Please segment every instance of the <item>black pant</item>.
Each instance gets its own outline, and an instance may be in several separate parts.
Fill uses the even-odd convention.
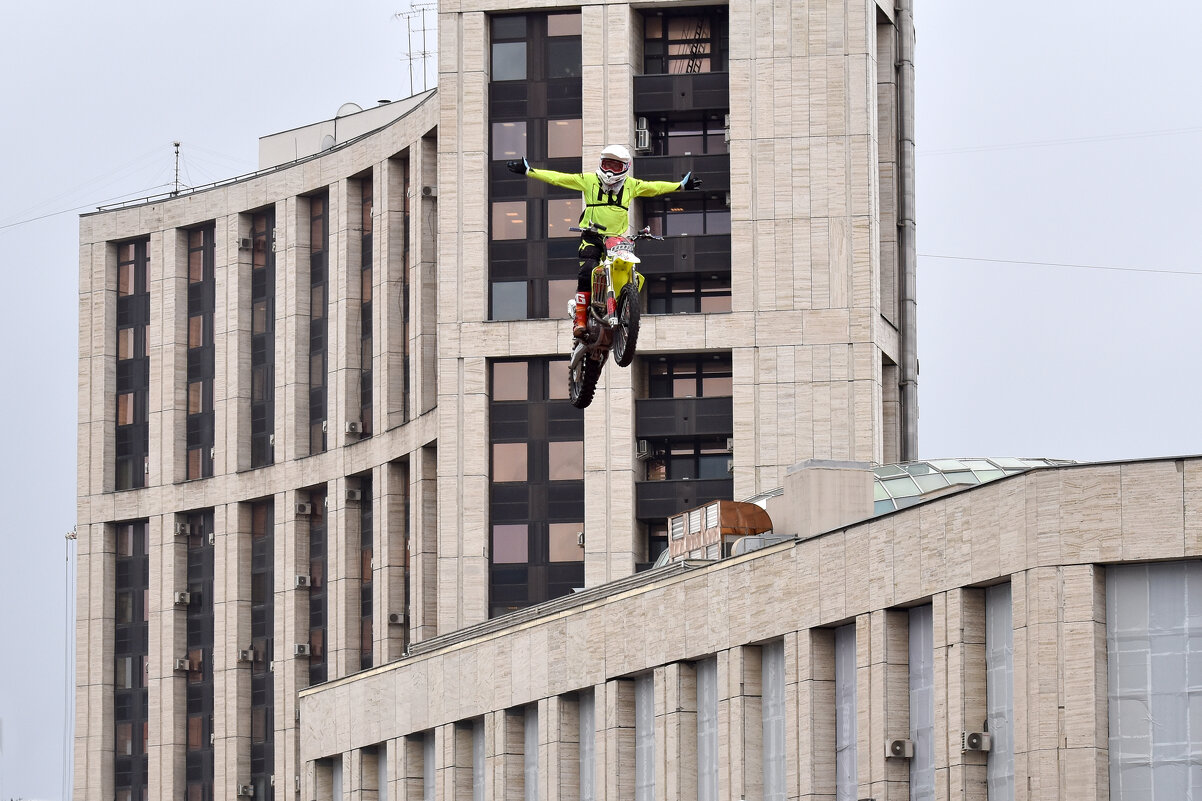
[[[581,239],[581,244],[578,252],[579,262],[578,283],[577,292],[590,292],[592,272],[603,257],[604,253],[604,240],[600,236],[586,232]]]

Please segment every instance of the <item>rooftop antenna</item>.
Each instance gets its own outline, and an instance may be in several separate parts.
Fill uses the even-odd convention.
[[[426,35],[431,29],[426,25],[426,12],[435,8],[435,2],[412,4],[409,11],[395,13],[395,18],[405,19],[407,29],[407,43],[408,49],[405,57],[409,67],[410,97],[417,93],[414,74],[414,61],[420,59],[422,66],[423,93],[427,88],[428,58],[435,54],[428,50]],[[421,50],[414,53],[413,42],[415,32],[421,34]],[[420,27],[414,28],[414,21],[421,16]]]
[[[175,168],[174,187],[172,192],[172,196],[178,196],[180,191],[179,173],[180,151],[180,141],[175,141],[173,142],[175,154]]]

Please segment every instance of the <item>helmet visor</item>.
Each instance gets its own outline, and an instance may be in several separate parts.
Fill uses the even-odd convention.
[[[618,159],[608,158],[602,158],[600,162],[600,166],[602,170],[617,174],[625,173],[627,167],[626,163]]]

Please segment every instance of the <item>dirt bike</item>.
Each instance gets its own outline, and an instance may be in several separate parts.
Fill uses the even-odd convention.
[[[592,294],[586,317],[587,332],[573,347],[568,371],[569,399],[574,407],[584,409],[591,404],[602,369],[611,349],[616,365],[626,368],[634,359],[641,315],[640,294],[645,278],[635,268],[640,261],[634,250],[635,241],[641,239],[663,240],[645,228],[632,237],[607,236],[603,242],[604,255],[592,273]],[[594,224],[585,229],[572,227],[572,231],[597,234],[598,230]]]

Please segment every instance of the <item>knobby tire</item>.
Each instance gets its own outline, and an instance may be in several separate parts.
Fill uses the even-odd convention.
[[[634,359],[639,331],[641,310],[639,294],[636,285],[633,281],[625,286],[620,294],[617,306],[617,315],[618,323],[613,332],[613,342],[612,347],[615,363],[622,367],[628,366]]]
[[[603,361],[593,359],[586,355],[583,359],[578,372],[579,380],[573,380],[573,374],[569,372],[569,400],[574,407],[581,409],[587,408],[593,400],[597,384],[603,365]]]

